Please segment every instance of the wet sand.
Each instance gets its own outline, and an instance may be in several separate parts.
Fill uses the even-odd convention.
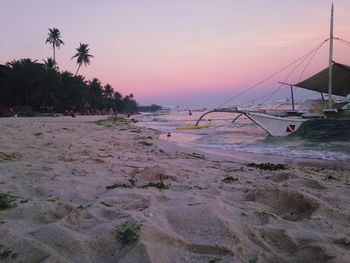
[[[259,163],[264,160],[262,156],[247,155],[242,158],[204,152],[203,150],[180,147],[173,143],[158,140],[159,132],[141,128],[122,121],[105,121],[95,124],[100,117],[80,116],[76,118],[67,117],[47,118],[14,118],[0,119],[0,201],[0,262],[334,262],[350,262],[350,170],[345,166],[341,167],[334,162],[323,166],[313,162],[305,164],[298,162],[287,164],[285,169],[267,170],[247,165],[252,162]],[[273,159],[274,164],[282,159]]]

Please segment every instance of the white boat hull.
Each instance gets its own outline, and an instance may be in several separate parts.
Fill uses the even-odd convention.
[[[249,112],[250,113],[246,113],[247,117],[248,117],[272,136],[285,136],[289,135],[293,133],[307,120],[298,118],[286,117],[277,117],[269,115],[263,113]]]

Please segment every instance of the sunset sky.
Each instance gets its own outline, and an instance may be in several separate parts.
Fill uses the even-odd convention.
[[[90,66],[81,68],[80,73],[88,79],[96,76],[104,84],[109,83],[124,95],[133,93],[140,104],[215,106],[266,77],[309,51],[322,41],[328,38],[331,1],[325,0],[199,0],[73,0],[48,1],[40,0],[2,0],[0,11],[0,65],[14,59],[29,58],[42,60],[52,56],[52,49],[45,42],[49,28],[56,27],[60,29],[65,45],[55,53],[60,70],[76,71],[77,66],[71,58],[80,42],[89,44],[91,53],[95,56]],[[335,0],[335,36],[350,41],[350,0]],[[253,96],[261,96],[275,89],[278,81],[283,81],[286,73],[276,78],[245,95],[233,104],[248,101]],[[327,66],[328,44],[319,51],[305,72],[305,77]],[[334,61],[350,65],[350,48],[336,41]],[[286,92],[275,97],[277,99],[286,98]]]

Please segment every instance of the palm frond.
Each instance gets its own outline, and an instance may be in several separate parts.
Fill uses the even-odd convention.
[[[89,53],[90,49],[88,48],[88,44],[80,43],[79,47],[77,49],[76,47],[77,53],[70,59],[77,58],[77,63],[79,66],[77,72],[82,64],[83,64],[86,66],[90,64],[91,63],[90,58],[93,58],[94,56],[90,54]]]

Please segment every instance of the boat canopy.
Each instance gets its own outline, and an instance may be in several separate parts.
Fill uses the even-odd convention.
[[[332,82],[332,94],[340,96],[346,96],[350,94],[350,66],[345,65],[337,63],[334,63],[332,69],[332,75],[333,73]],[[316,91],[324,93],[328,93],[329,70],[329,66],[318,73],[303,81],[294,85],[295,86],[310,90]]]

